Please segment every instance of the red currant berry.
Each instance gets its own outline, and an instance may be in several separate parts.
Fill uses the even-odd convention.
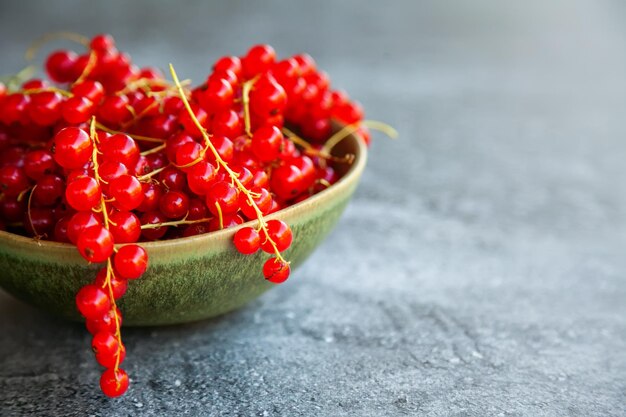
[[[117,331],[118,325],[121,327],[122,323],[122,316],[118,307],[115,311],[110,309],[101,317],[93,319],[87,319],[86,324],[87,330],[93,335],[101,331],[104,331],[114,333]],[[129,281],[123,280],[126,284]]]
[[[90,263],[98,263],[106,261],[113,253],[114,247],[113,237],[107,229],[101,226],[95,226],[81,232],[76,245],[81,255]]]
[[[258,129],[253,133],[251,149],[255,156],[262,162],[269,162],[278,158],[283,140],[283,136],[280,130],[274,126],[265,126]]]
[[[120,396],[126,392],[128,388],[129,382],[127,373],[122,369],[109,368],[103,373],[100,380],[100,386],[103,393],[107,396],[112,398]]]
[[[189,206],[189,199],[187,195],[181,192],[177,191],[167,191],[161,198],[159,205],[160,210],[164,215],[170,219],[177,219],[182,217],[188,212]]]
[[[257,252],[260,247],[261,239],[258,231],[251,227],[245,227],[240,229],[235,233],[233,242],[236,248],[240,253],[248,255]]]
[[[118,211],[113,213],[109,216],[110,222],[109,229],[112,234],[116,244],[127,243],[134,243],[138,241],[141,234],[141,224],[139,218],[133,213],[129,211]]]
[[[96,214],[90,211],[84,211],[76,213],[72,216],[68,224],[68,228],[67,233],[69,239],[72,243],[76,244],[80,235],[85,231],[92,227],[98,226],[102,226],[102,220],[99,214]]]
[[[17,196],[29,187],[29,183],[28,178],[25,174],[23,169],[13,166],[5,166],[0,168],[0,192],[6,196],[11,197]]]
[[[267,231],[267,235],[263,237],[261,245],[262,250],[268,253],[275,253],[273,242],[279,252],[282,252],[288,248],[292,242],[292,233],[290,227],[284,222],[280,220],[269,220],[266,225]]]
[[[93,103],[98,104],[104,96],[104,89],[101,83],[97,81],[90,80],[86,80],[79,83],[73,85],[71,91],[74,96],[82,97],[87,99]]]
[[[112,353],[101,353],[99,352],[95,354],[96,361],[102,366],[106,368],[113,368],[117,363],[117,365],[121,364],[124,360],[126,356],[126,351],[125,346],[121,343],[119,350],[117,350]]]
[[[223,215],[221,219],[217,216],[211,219],[208,225],[209,231],[216,231],[239,225],[243,223],[242,217],[236,214],[226,214],[228,215]]]
[[[176,152],[175,162],[178,167],[186,171],[202,160],[204,151],[202,145],[194,141],[190,141],[183,144],[179,146]]]
[[[67,228],[71,217],[65,216],[58,220],[55,225],[53,233],[52,240],[58,242],[67,243],[71,243],[67,234]]]
[[[185,132],[194,137],[202,137],[202,132],[198,128],[195,123],[192,119],[188,112],[186,108],[180,110],[178,115],[180,123],[183,125]],[[192,110],[197,120],[203,128],[206,128],[209,121],[209,116],[207,112],[195,104],[191,104]]]
[[[136,177],[128,175],[122,175],[110,181],[109,188],[109,194],[115,200],[111,203],[118,209],[124,211],[130,211],[136,209],[141,203],[144,197],[142,186],[138,179]]]
[[[24,215],[23,221],[25,229],[30,236],[34,236],[47,238],[53,230],[55,222],[53,210],[46,208],[31,207]]]
[[[73,124],[78,124],[83,123],[89,120],[93,114],[94,106],[92,102],[84,97],[77,96],[67,99],[61,106],[63,119],[68,123]]]
[[[148,211],[141,216],[140,220],[142,225],[158,224],[166,222],[168,220],[163,214],[158,211]],[[163,237],[168,230],[168,226],[158,226],[160,227],[148,228],[142,229],[142,237],[149,241],[157,240]]]
[[[143,199],[141,204],[137,208],[138,211],[143,212],[152,211],[158,209],[158,205],[161,197],[163,193],[161,187],[155,184],[150,182],[151,183],[142,183],[142,187]]]
[[[217,136],[234,137],[240,136],[244,131],[244,125],[242,117],[238,113],[231,109],[225,109],[215,113],[212,122],[211,127],[213,134]]]
[[[206,195],[210,187],[216,180],[217,173],[213,165],[205,161],[200,161],[200,162],[189,168],[187,174],[187,184],[192,192],[200,196]]]
[[[141,246],[132,244],[121,247],[116,254],[114,258],[114,265],[116,271],[121,278],[128,279],[137,279],[146,271],[148,260],[148,256],[145,250]]]
[[[124,134],[114,134],[101,146],[100,150],[102,153],[102,157],[106,160],[116,161],[123,164],[127,167],[133,167],[136,165],[140,155],[139,149],[135,141],[130,137]]]
[[[63,195],[64,187],[65,185],[63,180],[58,175],[45,175],[38,180],[37,183],[32,192],[32,202],[40,206],[52,206],[56,204]]]
[[[78,211],[90,211],[100,203],[101,195],[101,190],[97,181],[91,177],[79,177],[68,184],[66,190],[65,194],[67,201],[71,207]]]
[[[127,97],[122,95],[122,96],[115,95],[106,97],[98,109],[98,119],[100,119],[106,123],[116,126],[128,121],[132,118],[129,101]]]
[[[206,199],[207,206],[213,215],[217,216],[227,214],[235,214],[239,209],[239,203],[238,199],[239,195],[239,190],[234,186],[224,181],[218,181],[211,186],[207,194]]]
[[[14,93],[3,97],[2,104],[2,113],[0,114],[0,118],[6,125],[10,125],[14,123],[19,123],[23,125],[26,125],[30,123],[27,111],[28,106],[31,100],[29,95],[18,93]]]
[[[109,184],[115,179],[128,174],[128,170],[126,166],[120,162],[107,160],[102,162],[99,166],[99,175],[103,182]]]
[[[24,165],[24,171],[27,176],[34,180],[38,180],[42,177],[53,172],[56,168],[56,164],[51,153],[45,150],[36,150],[27,153],[25,156]]]
[[[208,223],[195,223],[197,224],[193,224],[189,225],[183,230],[182,237],[187,237],[194,236],[207,233],[210,231]]]
[[[91,344],[94,354],[111,355],[116,354],[120,348],[120,344],[118,340],[113,333],[109,332],[98,332],[93,336]]]
[[[115,46],[115,42],[112,36],[107,34],[100,34],[93,37],[90,42],[89,48],[97,52],[109,52],[114,51]]]
[[[252,198],[255,204],[262,214],[264,215],[268,214],[271,209],[272,205],[272,198],[270,194],[267,189],[261,188],[254,188],[250,190],[255,194]],[[251,204],[248,198],[245,194],[241,193],[239,199],[240,197],[240,207],[242,212],[246,218],[251,219],[255,219],[258,217],[256,211]]]
[[[224,56],[216,61],[213,67],[213,72],[227,71],[231,71],[238,76],[240,76],[242,72],[242,65],[241,61],[238,57],[232,56]]]
[[[260,78],[255,84],[250,94],[250,109],[255,113],[264,117],[274,116],[282,112],[287,104],[287,96],[283,87],[271,76],[267,75]]]
[[[358,102],[346,102],[339,105],[335,106],[331,109],[331,113],[332,117],[338,120],[343,123],[348,124],[353,124],[358,122],[362,120],[364,116],[363,108],[361,106]]]
[[[242,60],[242,64],[244,76],[249,79],[262,72],[266,71],[271,67],[275,60],[276,55],[274,49],[268,45],[256,45],[250,49]]]
[[[114,299],[119,299],[126,293],[128,285],[128,281],[119,277],[112,273],[109,278],[109,282],[112,290]],[[105,267],[100,270],[96,276],[94,283],[100,288],[108,294],[109,292],[107,281],[108,268]]]
[[[80,168],[87,163],[92,156],[93,146],[88,134],[81,129],[74,127],[68,127],[61,130],[55,135],[54,140],[53,154],[56,162],[61,166],[68,169],[75,169]]]
[[[56,123],[62,116],[62,106],[63,98],[59,93],[48,91],[32,95],[30,104],[28,108],[28,114],[31,120],[36,124],[42,126],[50,126]]]
[[[316,64],[314,60],[310,55],[306,54],[301,54],[293,57],[294,60],[298,63],[299,69],[299,74],[304,77],[316,71]]]
[[[86,319],[101,319],[110,309],[111,305],[107,294],[99,287],[93,284],[89,284],[81,288],[81,289],[76,296],[76,304],[79,311]]]
[[[273,283],[277,284],[286,281],[289,276],[290,272],[290,267],[288,263],[280,260],[274,257],[267,260],[264,264],[263,268],[263,272],[265,279]]]
[[[17,200],[17,197],[12,197],[4,196],[6,197],[0,200],[0,217],[9,222],[16,222],[21,221],[23,215],[26,210],[26,199]]]
[[[162,171],[159,175],[159,179],[162,184],[166,189],[171,190],[181,191],[185,189],[186,183],[186,177],[184,173],[180,170],[174,167],[168,167]]]
[[[61,51],[56,51],[50,54],[47,59],[45,64],[46,70],[51,79],[56,82],[63,83],[70,82],[74,80],[73,68],[78,57],[74,52],[66,50],[59,50]]]
[[[227,163],[231,162],[233,158],[234,152],[234,146],[232,141],[226,137],[218,135],[213,135],[210,140],[220,157]],[[213,153],[211,152],[207,152],[206,157],[207,160],[217,166],[217,163]]]
[[[211,79],[208,83],[206,88],[199,96],[199,101],[201,106],[210,113],[214,113],[219,110],[229,108],[233,102],[234,92],[232,85],[224,79]]]
[[[192,198],[189,202],[189,207],[188,214],[186,218],[189,220],[196,220],[205,219],[209,216],[209,212],[204,200],[197,198]]]

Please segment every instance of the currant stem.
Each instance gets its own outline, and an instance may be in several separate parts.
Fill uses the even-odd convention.
[[[373,120],[365,120],[345,126],[330,137],[326,142],[322,148],[322,151],[328,153],[340,142],[352,134],[358,131],[361,126],[365,126],[383,133],[393,139],[397,138],[398,134],[397,130],[385,123]]]
[[[282,131],[293,143],[303,148],[305,153],[310,156],[318,157],[338,163],[344,163],[351,164],[355,158],[355,154],[347,154],[343,157],[338,157],[334,156],[327,151],[321,150],[314,147],[308,142],[297,135],[292,131],[284,126]]]
[[[80,76],[78,78],[72,85],[80,84],[83,81],[88,77],[93,69],[97,63],[97,57],[95,51],[90,51],[90,52],[87,64],[84,69]]]
[[[242,90],[242,101],[244,113],[244,121],[245,131],[248,137],[252,137],[249,104],[249,93],[253,86],[259,78],[258,74],[257,76],[243,83]]]
[[[116,354],[116,360],[114,368],[115,372],[118,372],[122,346],[121,332],[120,325],[117,313],[117,306],[115,300],[111,279],[113,272],[111,257],[107,258],[107,271],[104,285],[108,288],[109,298],[111,309],[115,322],[115,336],[118,342],[118,348]],[[90,123],[90,137],[93,147],[92,160],[94,171],[94,177],[100,186],[102,179],[99,174],[99,169],[98,156],[99,152],[98,147],[98,138],[96,132],[96,118],[93,116]],[[108,231],[110,225],[110,221],[108,215],[104,195],[101,195],[100,210],[103,216],[104,226]]]
[[[137,177],[137,179],[141,182],[145,182],[145,180],[149,179],[163,171],[168,168],[171,164],[169,164],[165,166],[154,170],[142,176]]]
[[[66,97],[71,97],[74,95],[70,92],[56,87],[45,87],[47,88],[35,89],[31,89],[23,90],[22,93],[23,94],[27,95],[40,93],[45,92],[53,92],[58,93]]]
[[[31,61],[42,46],[47,43],[53,40],[62,39],[73,41],[82,45],[88,47],[90,42],[88,38],[84,36],[73,32],[64,31],[60,32],[55,32],[46,34],[32,43],[26,51],[25,54],[25,58],[27,61]]]
[[[114,130],[107,127],[97,122],[96,124],[96,128],[104,131],[110,134],[123,134],[128,136],[136,140],[141,141],[157,143],[166,143],[165,139],[161,139],[139,135],[131,134],[126,132]]]
[[[173,226],[175,227],[181,225],[187,225],[194,224],[210,222],[211,218],[202,218],[204,219],[188,220],[182,220],[166,222],[158,223],[150,223],[141,225],[141,230],[148,229],[154,229],[162,227]]]
[[[140,155],[144,156],[155,153],[160,152],[160,151],[165,149],[166,148],[166,144],[164,143],[148,150],[141,152]]]

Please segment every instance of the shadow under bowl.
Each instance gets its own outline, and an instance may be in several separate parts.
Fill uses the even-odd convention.
[[[140,279],[130,281],[127,293],[118,303],[124,318],[123,324],[133,326],[174,324],[199,320],[219,315],[240,307],[274,286],[263,278],[262,265],[269,255],[260,251],[253,255],[240,255],[231,243],[234,233],[245,225],[252,226],[257,222],[249,222],[238,227],[186,238],[142,243],[149,256],[149,268]],[[0,231],[0,286],[20,300],[51,313],[75,320],[81,320],[75,306],[75,295],[82,286],[92,281],[101,265],[87,264],[73,245],[47,241],[37,241],[31,238]],[[338,144],[332,153],[338,156],[350,153],[355,155],[355,161],[348,167],[336,167],[342,177],[335,185],[303,201],[266,217],[282,219],[291,226],[294,237],[293,243],[283,256],[292,262],[292,279],[298,279],[293,270],[306,259],[334,227],[356,188],[366,162],[367,149],[363,141],[353,135]]]

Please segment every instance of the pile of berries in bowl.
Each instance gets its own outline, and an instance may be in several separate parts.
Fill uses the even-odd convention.
[[[51,53],[44,64],[49,80],[12,78],[0,87],[0,266],[4,271],[0,285],[17,297],[52,312],[72,318],[82,317],[93,336],[92,345],[97,362],[105,368],[99,383],[105,395],[115,397],[127,391],[129,378],[121,366],[126,354],[120,332],[121,324],[146,325],[178,323],[217,315],[237,307],[290,276],[292,265],[302,262],[332,228],[352,194],[364,165],[369,134],[360,104],[350,100],[345,93],[331,89],[329,79],[307,54],[278,60],[270,45],[255,45],[243,57],[225,56],[216,61],[205,82],[194,88],[188,80],[180,80],[170,64],[171,82],[159,70],[134,66],[128,55],[118,51],[110,35],[98,35],[91,39],[72,36],[87,49],[81,56],[67,49]]]

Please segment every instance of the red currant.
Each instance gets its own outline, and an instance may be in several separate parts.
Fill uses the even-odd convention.
[[[103,393],[107,396],[112,398],[121,396],[123,394],[127,391],[129,383],[128,374],[122,369],[109,368],[103,373],[100,380],[100,386]]]
[[[114,263],[115,269],[121,278],[128,279],[137,279],[146,271],[148,260],[148,256],[145,250],[140,246],[132,244],[121,247],[116,254],[114,258]]]
[[[70,206],[78,211],[89,211],[100,204],[101,194],[101,190],[97,181],[91,177],[84,176],[75,179],[67,185],[65,196]]]
[[[267,231],[267,235],[263,237],[261,245],[262,250],[268,253],[274,253],[275,251],[272,242],[276,245],[276,250],[282,252],[288,248],[292,242],[292,233],[290,227],[284,222],[280,220],[269,220],[266,225]]]
[[[252,254],[258,251],[260,247],[261,239],[258,231],[251,227],[245,227],[240,229],[235,233],[233,242],[236,248],[240,253],[245,254]]]
[[[288,263],[280,260],[274,257],[267,260],[264,264],[263,268],[263,272],[265,279],[271,282],[276,284],[281,283],[287,280],[289,276],[290,272],[290,267]]]
[[[101,226],[95,226],[83,231],[78,238],[76,245],[81,255],[90,263],[98,263],[106,261],[113,253],[114,247],[113,237],[107,229]]]
[[[110,302],[106,293],[99,287],[93,284],[89,284],[81,288],[81,289],[76,296],[76,304],[79,311],[86,319],[98,319],[103,317],[110,309]]]
[[[68,127],[61,130],[55,135],[53,152],[55,160],[59,165],[65,168],[72,169],[80,168],[88,162],[92,155],[93,146],[88,134],[81,129],[74,127]]]

